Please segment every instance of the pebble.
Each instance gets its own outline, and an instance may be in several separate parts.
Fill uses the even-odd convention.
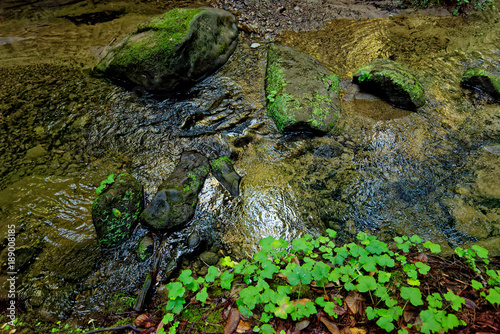
[[[260,47],[260,44],[258,43],[252,43],[250,47],[252,48],[256,48]]]

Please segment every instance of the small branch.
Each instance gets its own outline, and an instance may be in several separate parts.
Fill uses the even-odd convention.
[[[84,332],[84,334],[90,334],[108,331],[115,331],[128,330],[126,329],[131,330],[138,333],[142,331],[134,326],[129,324],[130,325],[122,326],[118,327],[108,328],[99,329],[87,332]]]

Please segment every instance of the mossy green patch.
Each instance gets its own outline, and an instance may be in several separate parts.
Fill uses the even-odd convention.
[[[211,165],[212,169],[216,170],[221,171],[221,168],[225,161],[226,162],[231,163],[231,159],[229,157],[225,156],[221,157],[212,162]]]
[[[358,69],[354,74],[354,81],[363,87],[398,107],[409,109],[415,109],[424,105],[425,101],[425,92],[423,86],[415,76],[405,67],[401,64],[387,59],[376,59],[376,60]]]
[[[170,55],[176,46],[184,40],[189,31],[192,19],[201,13],[204,9],[174,9],[159,16],[152,18],[149,22],[142,24],[138,27],[138,33],[151,34],[155,36],[153,45],[151,45],[151,39],[148,38],[136,41],[131,37],[122,45],[122,49],[116,55],[112,62],[120,66],[133,66],[137,64],[146,64],[154,67],[166,64],[168,63]]]
[[[462,79],[462,84],[470,87],[479,89],[491,95],[494,99],[500,100],[500,75],[496,75],[487,71],[486,69],[480,68],[474,68],[468,70],[464,75]]]
[[[338,95],[340,91],[340,78],[326,69],[315,59],[308,55],[283,46],[272,45],[269,51],[266,78],[266,91],[268,114],[274,121],[279,132],[298,131],[310,131],[326,133],[332,130],[338,122],[338,113],[340,106],[338,102]]]
[[[268,56],[268,64],[266,76],[266,92],[268,103],[268,115],[273,118],[279,131],[283,131],[285,127],[294,122],[293,114],[289,113],[290,105],[292,103],[296,103],[291,95],[287,94],[283,94],[283,90],[286,84],[283,74],[283,70],[281,67],[282,61],[276,53],[270,48]]]

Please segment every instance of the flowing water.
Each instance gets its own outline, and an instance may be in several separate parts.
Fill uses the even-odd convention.
[[[195,230],[206,231],[211,243],[221,243],[225,252],[239,259],[252,254],[259,239],[270,235],[289,239],[306,232],[317,234],[330,227],[337,230],[341,239],[347,240],[360,230],[375,234],[386,241],[401,234],[417,234],[442,245],[444,251],[468,242],[479,242],[500,255],[500,107],[460,89],[460,78],[468,67],[500,68],[500,26],[498,9],[464,18],[456,17],[432,17],[411,15],[359,21],[335,20],[315,32],[286,32],[277,40],[312,55],[343,78],[341,132],[323,137],[281,135],[266,114],[264,90],[267,41],[242,34],[235,54],[218,72],[187,92],[167,97],[149,96],[140,89],[126,90],[91,74],[104,45],[123,37],[151,15],[168,9],[145,5],[136,8],[111,2],[106,9],[113,13],[107,21],[79,24],[75,13],[85,12],[85,5],[44,9],[36,19],[27,13],[1,23],[0,56],[1,91],[0,118],[0,245],[6,245],[7,225],[15,225],[23,273],[23,290],[32,306],[41,306],[47,319],[65,318],[76,304],[75,318],[101,310],[110,294],[121,292],[136,294],[149,267],[132,261],[134,244],[149,231],[139,227],[121,254],[111,255],[93,272],[98,251],[90,211],[96,188],[108,174],[128,171],[144,185],[147,203],[185,150],[197,150],[211,159],[230,155],[241,178],[240,196],[234,199],[211,177],[207,178],[194,219],[185,230],[168,235],[166,251],[179,252],[181,242]],[[348,79],[355,69],[379,56],[396,60],[413,67],[427,91],[427,104],[416,112],[401,111],[359,90]],[[53,260],[64,253],[70,259],[89,258],[80,265]],[[55,303],[71,299],[64,311],[45,302],[52,297]]]

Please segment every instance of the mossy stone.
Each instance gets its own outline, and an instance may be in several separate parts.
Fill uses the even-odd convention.
[[[155,230],[164,231],[179,228],[189,221],[193,217],[198,201],[198,195],[210,170],[210,166],[206,157],[200,153],[189,151],[182,154],[179,162],[174,170],[160,186],[152,201],[140,215],[146,225]]]
[[[241,178],[236,172],[232,163],[229,157],[220,157],[211,163],[212,171],[213,175],[219,182],[233,197],[237,197],[239,194],[239,186]]]
[[[104,248],[112,248],[126,241],[130,236],[131,232],[137,221],[140,213],[142,212],[144,205],[143,187],[140,182],[128,173],[124,173],[117,176],[114,183],[110,185],[107,189],[96,198],[92,206],[92,217],[100,245]]]
[[[296,51],[289,47],[277,45],[271,45],[268,55],[266,74],[266,91],[268,115],[272,117],[279,131],[288,132],[307,131],[321,133],[326,133],[335,129],[339,121],[340,109],[339,99],[340,85],[340,80],[338,76],[332,73],[324,67],[314,58],[304,53]]]
[[[484,69],[480,68],[474,68],[468,70],[464,75],[462,79],[461,84],[465,87],[476,89],[484,92],[488,94],[498,103],[500,103],[500,75],[491,73]]]
[[[410,69],[397,62],[386,59],[377,59],[372,62],[362,67],[355,71],[353,78],[353,82],[359,84],[361,88],[376,95],[397,107],[410,110],[414,110],[421,107],[425,104],[425,91],[422,85],[413,73],[411,73]]]
[[[140,24],[136,32],[126,37],[116,45],[111,48],[106,56],[94,69],[99,72],[118,80],[127,82],[133,85],[138,85],[151,92],[171,92],[188,86],[201,80],[224,64],[235,49],[237,42],[238,32],[233,15],[223,10],[210,8],[202,9],[174,9],[152,19],[147,22]]]

